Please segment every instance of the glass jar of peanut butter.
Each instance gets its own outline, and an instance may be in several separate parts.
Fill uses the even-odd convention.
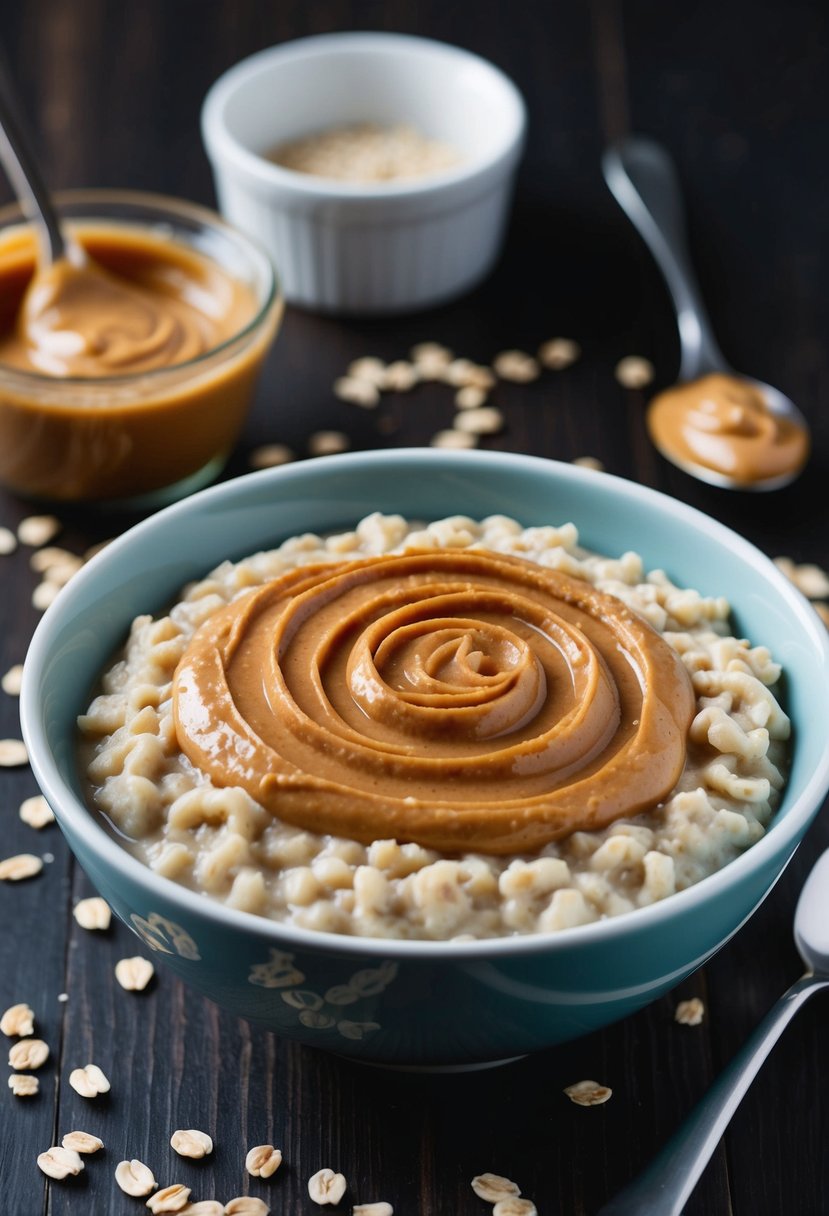
[[[273,268],[264,252],[209,211],[188,202],[129,192],[85,191],[59,195],[55,201],[75,257],[48,267],[39,266],[36,236],[15,206],[0,211],[0,482],[21,493],[45,499],[121,501],[153,505],[178,497],[215,477],[239,435],[262,363],[278,328],[283,308]]]

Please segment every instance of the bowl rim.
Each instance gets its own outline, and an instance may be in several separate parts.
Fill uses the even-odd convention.
[[[298,198],[376,202],[421,198],[486,176],[494,167],[518,155],[525,139],[528,112],[521,92],[505,72],[483,56],[450,43],[417,35],[378,31],[346,31],[307,36],[258,51],[230,67],[210,86],[201,108],[201,135],[209,156],[268,187],[276,187]],[[285,168],[250,150],[229,131],[225,121],[225,107],[240,88],[252,77],[292,60],[363,51],[376,54],[391,46],[474,63],[487,71],[493,84],[502,91],[513,111],[513,126],[507,138],[484,155],[421,178],[370,184],[312,175]]]
[[[179,517],[199,513],[202,507],[241,498],[271,482],[300,481],[324,467],[335,474],[369,475],[375,465],[398,461],[434,469],[435,463],[487,472],[503,466],[530,474],[546,470],[559,481],[589,484],[597,477],[612,483],[616,491],[652,510],[657,509],[708,534],[748,561],[768,579],[809,638],[825,671],[829,672],[829,634],[807,600],[758,547],[704,512],[661,492],[617,476],[535,456],[491,451],[452,452],[423,447],[365,451],[322,457],[245,475],[203,490],[160,511],[131,528],[91,560],[61,592],[37,626],[25,660],[20,703],[21,726],[33,773],[60,823],[65,819],[108,869],[194,917],[285,947],[346,955],[429,961],[477,961],[553,953],[582,944],[589,946],[664,923],[697,909],[764,865],[775,853],[785,855],[773,881],[780,876],[829,786],[829,748],[784,817],[772,822],[762,838],[725,866],[690,887],[653,904],[598,921],[561,930],[464,941],[361,937],[298,927],[227,906],[155,873],[114,838],[64,781],[43,728],[39,698],[43,673],[64,605],[82,597],[88,584],[130,548],[134,538],[171,529]]]
[[[255,335],[273,309],[279,309],[283,302],[281,283],[272,258],[259,241],[239,229],[215,211],[201,204],[164,194],[127,189],[85,188],[58,191],[50,196],[59,213],[62,206],[104,204],[137,206],[200,222],[207,228],[220,232],[236,242],[259,261],[266,277],[262,301],[257,301],[254,314],[241,328],[218,344],[195,356],[177,363],[138,372],[101,376],[56,376],[0,364],[0,377],[8,386],[17,383],[23,388],[31,389],[34,385],[80,387],[108,389],[127,386],[140,380],[152,383],[198,369]],[[17,228],[34,230],[35,226],[20,202],[11,202],[0,208],[0,240]],[[80,216],[70,216],[64,221],[67,225],[111,222],[115,217]],[[134,227],[142,227],[138,220],[127,222]],[[163,217],[159,214],[156,222],[163,223]]]

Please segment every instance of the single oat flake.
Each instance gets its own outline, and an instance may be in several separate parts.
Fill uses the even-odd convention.
[[[518,350],[507,350],[497,355],[493,361],[493,369],[499,378],[517,383],[527,383],[536,380],[540,373],[539,363],[533,356]]]
[[[145,1206],[153,1212],[154,1216],[158,1216],[162,1214],[182,1212],[187,1207],[191,1189],[179,1184],[173,1184],[158,1191],[147,1200]]]
[[[570,339],[558,337],[548,340],[539,347],[538,358],[543,366],[551,370],[562,370],[577,361],[581,354],[581,349],[578,343]]]
[[[678,1003],[675,1010],[674,1017],[675,1021],[680,1024],[694,1026],[701,1024],[703,1022],[705,1010],[703,1002],[698,998],[692,998]]]
[[[1,686],[4,692],[11,696],[19,696],[22,684],[23,668],[23,664],[16,664],[7,671],[2,678]]]
[[[493,1204],[503,1199],[520,1196],[521,1190],[518,1185],[506,1177],[487,1172],[472,1179],[471,1186],[475,1194],[482,1199]]]
[[[84,1163],[80,1156],[77,1152],[58,1146],[53,1146],[37,1157],[37,1164],[43,1173],[56,1180],[62,1180],[69,1176],[77,1176],[84,1168]]]
[[[203,1200],[197,1202],[188,1204],[186,1208],[182,1210],[182,1216],[224,1216],[226,1209],[224,1204],[216,1200]]]
[[[9,1037],[23,1037],[32,1035],[34,1031],[34,1013],[30,1006],[24,1003],[20,1003],[7,1008],[0,1019],[0,1032]]]
[[[352,1216],[393,1216],[393,1207],[389,1202],[382,1201],[372,1203],[355,1205],[352,1210]]]
[[[829,596],[829,575],[819,566],[811,563],[797,564],[791,559],[783,556],[774,558],[774,562],[784,575],[808,598],[814,600],[822,599]]]
[[[45,798],[41,795],[35,795],[24,800],[19,807],[19,818],[26,824],[36,830],[42,829],[55,821],[55,817]]]
[[[0,881],[16,882],[30,878],[40,873],[43,867],[42,859],[32,854],[19,854],[0,861]]]
[[[210,1136],[200,1130],[192,1129],[174,1131],[169,1144],[179,1156],[197,1159],[205,1157],[213,1152],[213,1142]]]
[[[270,1144],[255,1146],[248,1151],[245,1161],[245,1169],[251,1176],[267,1178],[273,1175],[282,1163],[283,1157],[282,1151]]]
[[[368,380],[348,376],[338,378],[333,384],[333,392],[339,399],[366,409],[376,408],[380,400],[380,395],[378,387]]]
[[[83,1154],[94,1154],[104,1147],[103,1142],[99,1137],[83,1131],[77,1130],[66,1134],[62,1138],[62,1147]]]
[[[17,547],[17,539],[12,531],[8,528],[4,526],[0,526],[0,555],[10,555]]]
[[[475,448],[477,444],[477,435],[455,429],[446,429],[438,432],[431,438],[430,445],[439,448],[458,450]]]
[[[575,466],[589,469],[600,472],[604,471],[605,465],[598,459],[591,456],[576,457],[572,462]]]
[[[17,739],[1,739],[0,744],[0,767],[18,767],[28,763],[28,754],[24,741]]]
[[[83,1068],[77,1068],[70,1073],[69,1083],[78,1094],[85,1098],[93,1098],[110,1090],[110,1083],[100,1068],[93,1064],[89,1064]]]
[[[350,441],[344,433],[336,431],[319,431],[313,433],[308,439],[308,451],[313,456],[321,456],[335,454],[346,451],[350,446]]]
[[[294,452],[287,445],[274,443],[260,446],[254,449],[250,454],[249,463],[253,469],[262,469],[280,466],[292,462],[295,458]]]
[[[32,1038],[22,1038],[9,1049],[8,1065],[18,1071],[34,1071],[40,1068],[45,1063],[49,1056],[49,1047],[43,1040]]]
[[[533,1201],[516,1196],[512,1196],[498,1201],[493,1207],[492,1216],[537,1216],[537,1208]]]
[[[339,1204],[343,1197],[347,1188],[347,1183],[345,1178],[341,1173],[337,1173],[329,1168],[323,1168],[312,1176],[308,1181],[308,1192],[312,1201],[321,1206]]]
[[[128,1195],[139,1198],[149,1195],[156,1187],[157,1183],[151,1170],[138,1159],[120,1161],[115,1170],[115,1180],[120,1189]]]
[[[654,378],[655,372],[653,364],[646,358],[639,356],[627,356],[617,363],[615,369],[615,376],[617,380],[623,387],[631,389],[642,389],[651,383]]]
[[[47,544],[61,531],[62,525],[56,517],[50,515],[29,516],[21,521],[17,529],[17,537],[21,544],[37,548]]]
[[[581,1106],[594,1106],[604,1104],[612,1095],[612,1089],[591,1080],[585,1080],[566,1087],[563,1091],[570,1099],[574,1103]]]
[[[8,1085],[15,1097],[27,1097],[34,1096],[38,1093],[39,1087],[39,1081],[37,1077],[26,1074],[12,1074],[8,1079]]]
[[[249,1196],[240,1196],[229,1201],[224,1207],[224,1216],[269,1216],[270,1208],[261,1198]]]
[[[387,365],[380,358],[372,356],[363,356],[351,362],[347,369],[347,378],[366,381],[377,387],[381,387]]]
[[[137,956],[119,960],[114,969],[116,979],[122,988],[129,991],[143,991],[148,985],[154,974],[153,964],[141,956]]]
[[[111,908],[103,898],[95,896],[84,899],[77,903],[73,911],[74,917],[79,926],[90,931],[104,931],[109,928],[111,921]]]
[[[504,428],[504,417],[501,411],[495,407],[482,406],[465,410],[456,415],[454,425],[456,430],[476,435],[484,435],[497,433]]]
[[[45,611],[53,603],[61,589],[57,583],[48,580],[44,580],[36,586],[31,598],[32,605],[36,610]]]

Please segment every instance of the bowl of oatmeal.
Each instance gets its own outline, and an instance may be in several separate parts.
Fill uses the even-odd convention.
[[[401,34],[345,32],[304,38],[261,51],[229,69],[209,90],[202,109],[202,133],[222,213],[244,231],[254,231],[274,256],[288,302],[330,313],[375,314],[418,310],[440,304],[469,290],[490,271],[500,249],[526,126],[525,106],[517,87],[494,65],[466,50],[433,40]]]
[[[676,984],[720,947],[765,897],[801,838],[829,786],[826,633],[808,604],[760,552],[717,522],[654,491],[598,473],[527,456],[412,450],[349,454],[251,475],[198,494],[133,528],[77,576],[42,620],[27,659],[21,710],[34,771],[76,855],[101,893],[150,949],[189,983],[236,1013],[305,1042],[372,1062],[440,1067],[507,1059],[595,1029],[642,1006]]]

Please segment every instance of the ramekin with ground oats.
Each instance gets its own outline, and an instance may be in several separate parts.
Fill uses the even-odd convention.
[[[501,515],[478,521],[456,516],[423,526],[375,513],[346,534],[293,536],[277,549],[221,566],[186,591],[166,616],[136,618],[123,653],[103,675],[100,692],[80,720],[82,760],[93,805],[150,869],[228,905],[296,926],[370,938],[461,940],[549,932],[599,920],[657,902],[717,871],[762,836],[783,788],[791,726],[774,693],[781,672],[766,648],[732,636],[728,602],[675,586],[662,571],[647,572],[633,551],[613,559],[582,550],[574,524],[527,528]],[[437,612],[412,609],[403,584],[437,605]],[[277,752],[284,760],[262,775]]]

